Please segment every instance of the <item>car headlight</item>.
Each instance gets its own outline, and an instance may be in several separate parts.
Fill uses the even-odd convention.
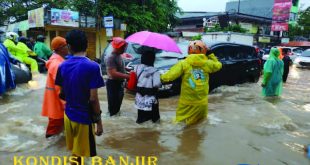
[[[294,61],[294,63],[299,64],[297,63],[301,62],[300,58],[296,58]]]

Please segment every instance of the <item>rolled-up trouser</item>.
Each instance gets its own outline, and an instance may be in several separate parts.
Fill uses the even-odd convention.
[[[108,109],[111,117],[112,116],[116,114],[120,111],[120,109],[122,102],[124,94],[124,88],[123,81],[117,80],[108,79],[106,85],[107,92],[108,104]]]
[[[15,56],[19,61],[28,65],[30,65],[31,69],[31,72],[38,72],[38,64],[36,60],[29,57],[23,57]]]
[[[48,125],[46,131],[46,138],[50,137],[51,136],[56,135],[62,132],[64,128],[64,121],[63,117],[62,119],[57,119],[49,118]]]

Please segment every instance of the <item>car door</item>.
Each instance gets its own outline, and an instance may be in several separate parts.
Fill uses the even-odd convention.
[[[243,75],[244,82],[255,82],[259,79],[261,67],[261,63],[256,51],[255,50],[253,47],[247,46],[242,46],[240,49],[240,51],[242,51],[244,58],[243,64],[244,70],[244,77]]]
[[[210,88],[211,90],[221,85],[234,85],[235,81],[235,68],[236,62],[232,60],[231,59],[232,56],[234,56],[233,47],[229,45],[220,45],[211,49],[218,58],[219,60],[222,64],[222,69],[219,71],[213,74],[210,74],[210,81],[209,79],[210,84]]]

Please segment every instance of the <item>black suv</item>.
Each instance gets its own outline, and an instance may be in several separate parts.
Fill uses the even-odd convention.
[[[215,73],[210,75],[210,79],[209,82],[210,86],[210,90],[211,90],[221,85],[233,85],[242,83],[247,82],[257,82],[260,76],[260,72],[261,62],[255,49],[255,47],[251,46],[233,43],[225,43],[207,43],[208,47],[212,50],[219,60],[223,65],[222,69]]]

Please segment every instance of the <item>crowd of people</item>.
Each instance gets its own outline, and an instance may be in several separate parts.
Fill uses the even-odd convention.
[[[84,156],[89,157],[96,155],[95,135],[100,136],[103,132],[103,128],[98,93],[99,88],[106,86],[108,103],[108,112],[111,117],[119,114],[124,94],[124,82],[133,77],[126,73],[124,63],[121,56],[127,48],[127,42],[122,38],[118,37],[114,37],[111,43],[113,49],[112,53],[105,58],[108,78],[105,83],[103,79],[99,65],[95,62],[88,59],[86,51],[88,44],[86,35],[83,31],[77,30],[72,30],[67,33],[65,38],[58,36],[52,39],[51,44],[52,51],[44,44],[44,36],[38,36],[36,43],[24,37],[20,37],[17,43],[17,35],[9,32],[3,45],[0,44],[0,54],[4,54],[2,62],[6,62],[5,66],[9,68],[9,63],[15,63],[22,62],[31,66],[31,72],[38,72],[36,60],[30,57],[37,56],[46,60],[47,74],[46,85],[42,107],[42,116],[48,117],[48,124],[46,130],[46,138],[57,135],[65,130],[66,143],[67,147],[71,151],[77,162]],[[188,54],[187,58],[178,62],[167,72],[162,74],[154,67],[155,57],[155,53],[154,49],[146,49],[141,52],[141,64],[137,65],[132,72],[136,74],[136,93],[134,106],[137,110],[137,118],[136,123],[140,124],[149,121],[156,123],[160,122],[159,100],[157,96],[158,90],[162,83],[170,82],[181,77],[181,92],[176,112],[175,122],[187,125],[195,124],[207,118],[208,110],[209,75],[222,69],[222,64],[204,42],[199,40],[189,42],[188,50]],[[280,51],[276,48],[271,48],[269,59],[264,63],[262,89],[263,96],[280,96],[282,89],[282,83],[286,82],[290,61],[284,52],[283,62],[279,57]],[[5,83],[6,88],[15,88],[14,79],[14,74],[10,74],[9,81]],[[65,58],[68,54],[73,55],[69,58]],[[1,70],[1,75],[5,73]]]

